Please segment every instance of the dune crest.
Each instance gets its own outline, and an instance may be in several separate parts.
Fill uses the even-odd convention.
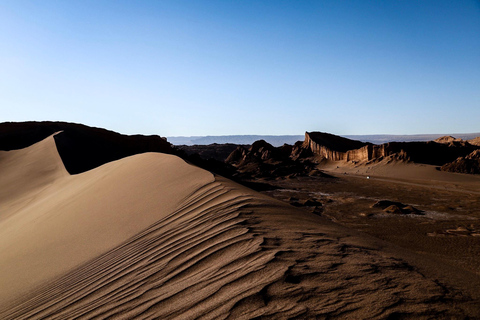
[[[25,149],[3,153],[2,162],[2,169],[10,173],[6,179],[2,176],[3,190],[11,190],[8,199],[15,199],[14,195],[19,194],[21,202],[14,206],[10,204],[13,200],[9,200],[1,203],[3,209],[0,224],[0,249],[2,256],[0,263],[0,287],[9,289],[0,291],[0,301],[23,294],[33,286],[43,283],[113,248],[171,212],[182,200],[199,187],[213,180],[213,175],[205,171],[196,169],[177,157],[147,153],[113,162],[79,175],[69,176],[61,165],[58,154],[52,157],[52,151],[56,147],[52,135],[45,140]],[[9,185],[12,179],[20,187],[12,189]],[[31,191],[24,193],[20,192],[22,186]],[[19,156],[25,156],[24,161],[16,161]],[[46,164],[53,158],[53,164]]]
[[[469,296],[439,282],[436,278],[427,276],[406,261],[401,254],[384,249],[384,244],[346,229],[317,216],[262,195],[186,163],[178,157],[162,154],[146,153],[118,160],[80,174],[69,176],[63,171],[52,176],[24,207],[0,222],[0,288],[0,318],[5,319],[115,318],[122,319],[222,319],[340,317],[379,319],[404,316],[444,318],[479,315]],[[46,159],[51,147],[38,153],[32,152],[41,145],[51,145],[53,137],[24,150],[25,156],[32,160]],[[11,154],[2,154],[2,159],[15,167]]]

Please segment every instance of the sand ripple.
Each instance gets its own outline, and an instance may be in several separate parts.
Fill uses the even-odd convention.
[[[241,192],[221,182],[216,181],[198,189],[174,212],[116,248],[91,261],[53,282],[40,288],[13,307],[0,313],[3,319],[70,319],[112,318],[119,319],[201,319],[308,318],[316,316],[320,318],[384,318],[404,315],[429,318],[435,315],[443,317],[461,315],[462,311],[453,307],[453,303],[465,298],[450,295],[445,287],[415,271],[413,267],[394,257],[386,256],[375,249],[352,244],[342,235],[331,234],[332,229],[314,225],[300,210],[295,220],[288,217],[297,213],[286,206]]]

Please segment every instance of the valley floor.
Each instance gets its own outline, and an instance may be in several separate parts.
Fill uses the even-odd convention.
[[[376,165],[371,166],[336,163],[323,164],[323,169],[333,177],[303,177],[264,181],[278,188],[263,193],[304,208],[339,224],[368,234],[408,250],[421,259],[436,261],[437,265],[441,265],[450,268],[449,277],[474,295],[480,296],[479,282],[480,278],[480,177],[476,176],[441,172],[430,166],[397,163],[389,165]],[[388,200],[410,205],[420,210],[420,214],[400,214],[388,213],[372,205],[381,200]]]

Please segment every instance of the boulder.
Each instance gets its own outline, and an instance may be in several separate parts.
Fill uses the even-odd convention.
[[[403,214],[403,212],[398,206],[394,205],[390,205],[390,206],[382,210],[385,211],[383,212],[394,214]]]

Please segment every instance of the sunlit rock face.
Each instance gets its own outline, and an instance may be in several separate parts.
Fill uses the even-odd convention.
[[[315,155],[329,160],[338,161],[369,161],[389,157],[393,157],[400,160],[407,160],[415,162],[440,166],[452,161],[459,157],[464,157],[479,147],[464,141],[451,141],[451,139],[443,139],[437,142],[433,141],[423,142],[393,142],[377,145],[349,139],[325,133],[317,132],[306,132],[304,141],[302,147],[310,150]]]

